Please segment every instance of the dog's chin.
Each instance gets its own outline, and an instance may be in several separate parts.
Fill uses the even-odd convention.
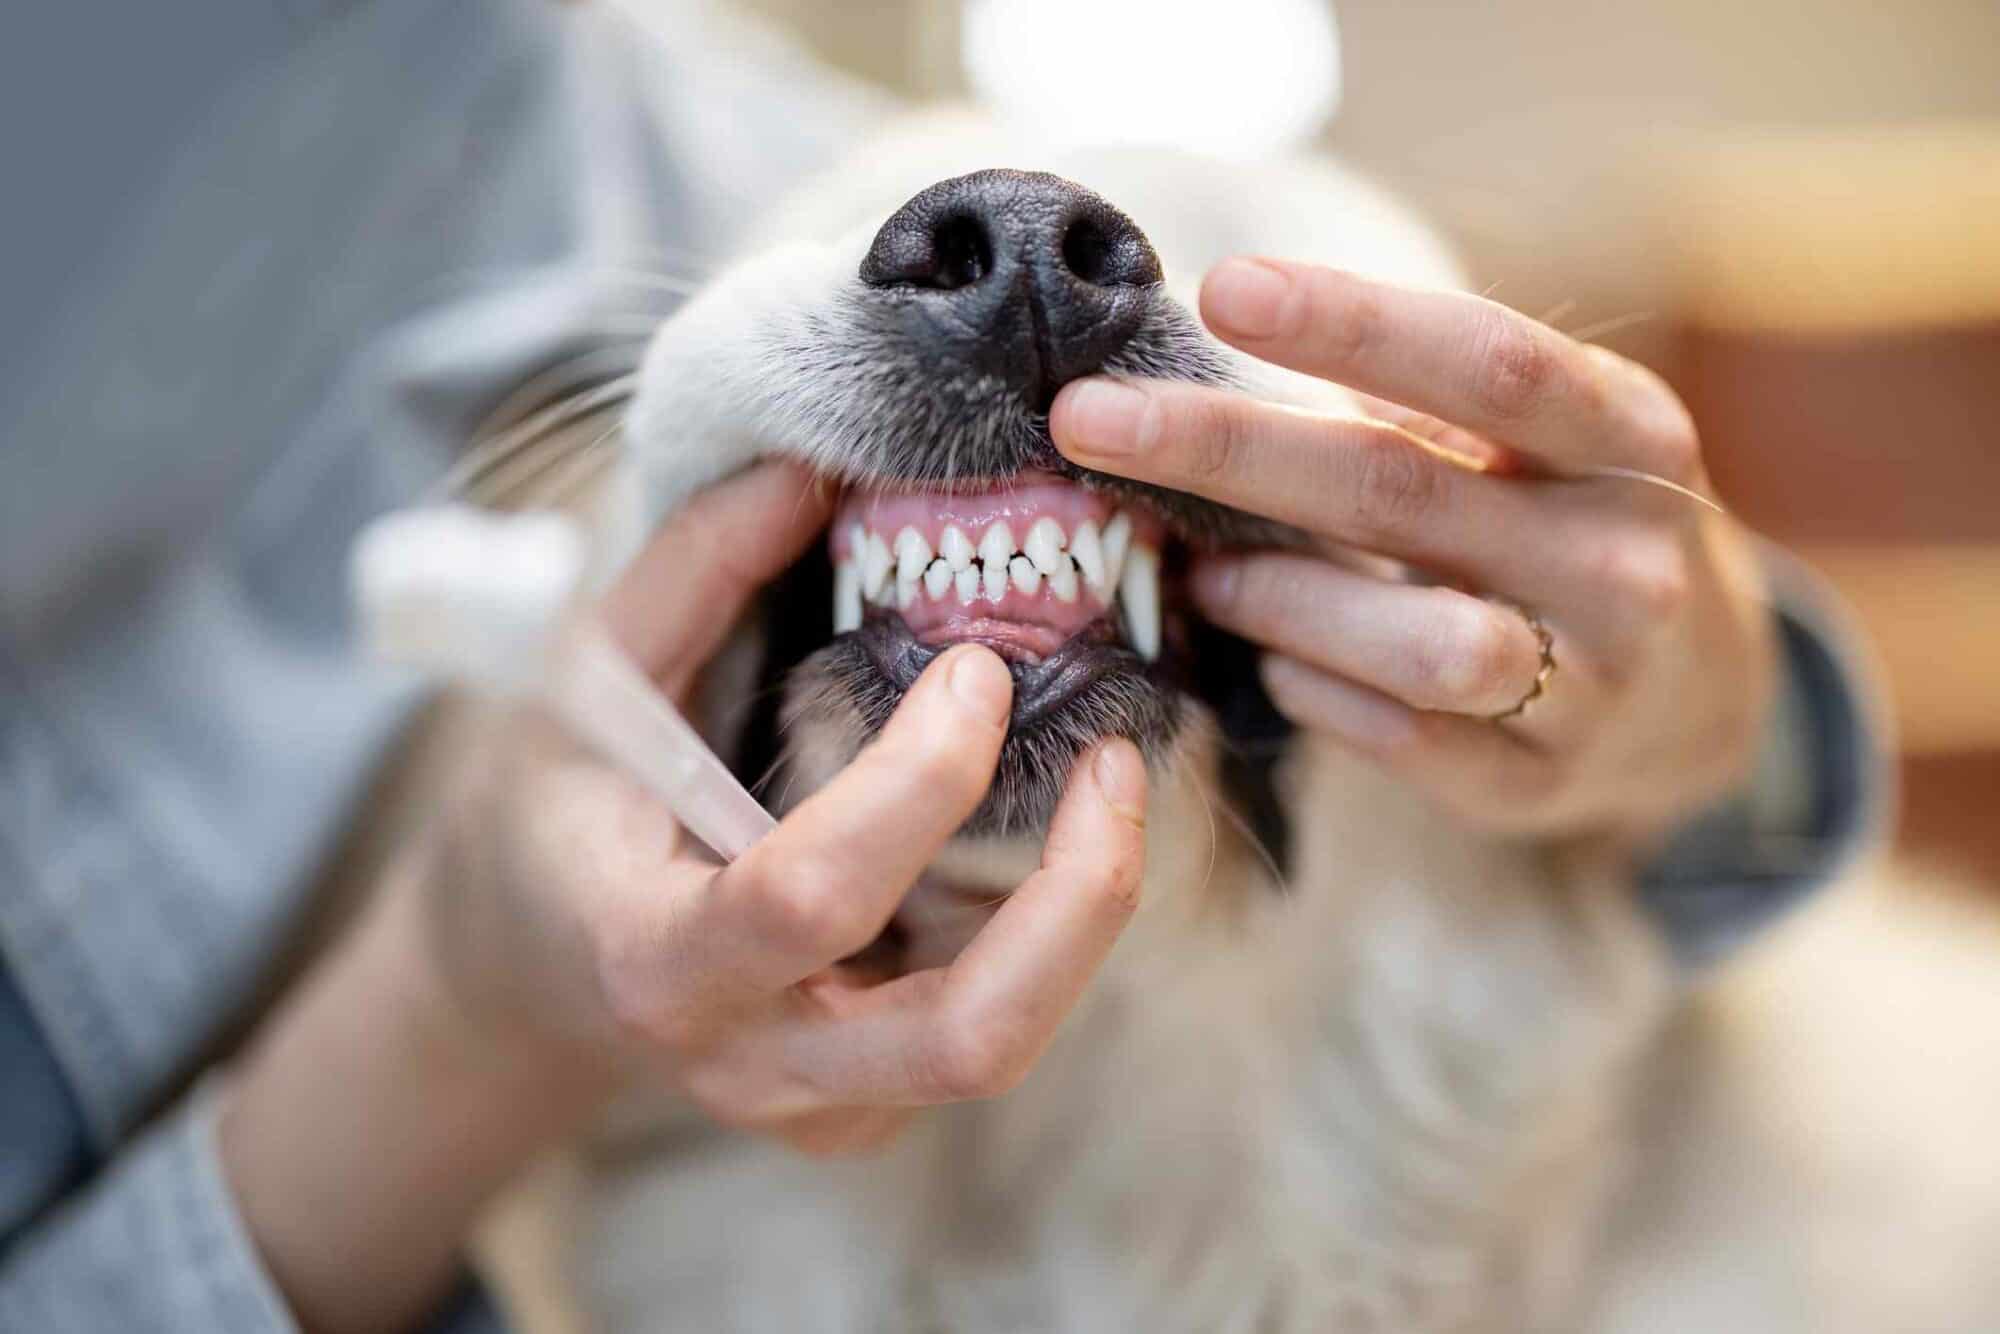
[[[982,802],[959,831],[962,838],[1001,839],[1039,836],[1047,828],[1077,760],[1103,739],[1125,736],[1136,744],[1152,766],[1168,756],[1186,711],[1183,693],[1101,628],[1080,634],[1038,663],[1008,662],[1015,686],[1012,715],[992,781]],[[945,649],[922,644],[899,619],[880,615],[825,645],[792,671],[786,690],[787,726],[797,752],[816,752],[842,763],[878,733],[924,667]]]

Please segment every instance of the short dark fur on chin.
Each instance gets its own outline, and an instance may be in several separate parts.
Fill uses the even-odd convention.
[[[1004,478],[1039,468],[1122,500],[1136,500],[1165,519],[1181,538],[1198,547],[1233,545],[1296,546],[1301,536],[1291,527],[1189,494],[1078,467],[1056,451],[1049,435],[1046,404],[1031,405],[1017,390],[990,376],[975,375],[936,359],[883,311],[880,294],[860,287],[843,295],[833,311],[807,321],[805,335],[775,340],[768,355],[804,370],[810,380],[841,387],[813,404],[809,415],[817,464],[855,487],[939,487]],[[1156,289],[1136,332],[1101,368],[1106,373],[1234,388],[1238,379],[1228,361],[1187,310]]]
[[[1045,831],[1078,758],[1101,739],[1122,735],[1137,744],[1150,767],[1168,756],[1182,721],[1182,696],[1138,673],[1116,672],[1094,680],[1058,708],[1011,725],[985,799],[961,829],[961,835],[979,837],[1039,836]],[[858,633],[845,635],[821,648],[791,671],[787,679],[785,714],[788,731],[816,722],[849,723],[843,731],[856,738],[855,749],[878,734],[902,699],[902,689],[880,670]]]

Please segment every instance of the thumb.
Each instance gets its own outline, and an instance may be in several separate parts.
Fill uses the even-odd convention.
[[[679,695],[721,644],[751,597],[798,558],[829,518],[831,501],[806,469],[789,461],[762,462],[697,494],[688,505],[668,518],[620,577],[601,605],[604,619],[616,639],[669,695]]]

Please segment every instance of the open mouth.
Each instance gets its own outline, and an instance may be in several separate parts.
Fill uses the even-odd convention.
[[[1050,473],[1026,473],[975,489],[852,492],[837,512],[828,544],[833,568],[833,624],[836,635],[853,634],[872,663],[899,692],[908,688],[932,658],[955,643],[982,643],[1004,659],[1015,679],[1014,728],[1031,726],[1113,675],[1142,675],[1162,658],[1165,633],[1162,596],[1167,529],[1156,516]]]
[[[808,772],[826,772],[877,733],[929,663],[956,643],[982,643],[1005,661],[1015,684],[1011,720],[988,797],[961,832],[972,836],[1029,834],[1044,829],[1078,757],[1108,736],[1126,736],[1152,761],[1164,760],[1183,722],[1196,621],[1179,598],[1188,547],[1172,514],[1131,495],[1047,471],[1027,470],[996,480],[926,484],[887,480],[848,485],[824,544],[788,573],[768,605],[766,678],[779,711],[752,725],[742,758],[754,776],[783,752],[814,754]],[[804,608],[832,606],[830,622]]]

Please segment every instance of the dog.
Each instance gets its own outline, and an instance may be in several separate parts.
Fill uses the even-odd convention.
[[[766,456],[800,457],[842,493],[829,538],[777,584],[718,665],[701,700],[707,731],[780,809],[811,793],[865,744],[968,606],[1016,678],[1015,716],[989,797],[900,909],[887,940],[909,968],[948,960],[1028,869],[1070,764],[1103,735],[1133,738],[1154,775],[1143,907],[1092,989],[1026,1082],[1003,1099],[931,1109],[878,1158],[814,1161],[663,1104],[625,1107],[580,1154],[563,1214],[564,1292],[590,1328],[617,1331],[1413,1331],[1644,1328],[1655,1255],[1693,1291],[1706,1220],[1673,1213],[1644,1183],[1678,1151],[1665,1086],[1697,1090],[1716,1043],[1686,1040],[1687,992],[1619,866],[1474,831],[1346,752],[1284,727],[1257,690],[1250,650],[1198,621],[1175,587],[1187,551],[1213,544],[1292,542],[1283,527],[1206,501],[1076,469],[1049,445],[1045,414],[1056,387],[1085,372],[1188,379],[1322,412],[1359,411],[1342,389],[1244,357],[1205,332],[1187,286],[1224,253],[1259,249],[1429,287],[1465,285],[1451,250],[1412,209],[1332,162],[1249,165],[1141,149],[1082,151],[1016,143],[972,116],[929,115],[807,187],[654,333],[618,418],[621,456],[599,515],[610,561],[700,488]]]

